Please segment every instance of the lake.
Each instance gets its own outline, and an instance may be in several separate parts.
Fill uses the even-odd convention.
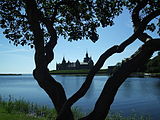
[[[129,77],[120,88],[117,94],[114,102],[111,107],[111,111],[114,112],[120,112],[125,115],[127,115],[133,113],[141,114],[145,115],[149,115],[154,119],[152,120],[156,120],[160,119],[160,78],[143,78]],[[39,104],[40,105],[46,105],[50,107],[54,107],[53,106],[49,98],[45,92],[40,88],[35,80],[34,80],[32,75],[21,75],[19,76],[0,76],[0,95],[5,98],[3,99],[8,99],[8,96],[11,95],[15,98],[18,99],[22,99]],[[73,105],[76,107],[85,112],[88,112],[92,110],[97,99],[108,77],[106,76],[95,76],[94,80],[89,90],[86,95]],[[53,77],[62,84],[65,90],[68,97],[70,97],[81,85],[84,81],[85,80],[85,76],[72,76],[54,75]]]

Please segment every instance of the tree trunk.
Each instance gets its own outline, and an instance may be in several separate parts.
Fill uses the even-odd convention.
[[[33,72],[34,77],[37,81],[39,84],[41,88],[43,88],[48,95],[52,101],[58,114],[59,114],[60,111],[63,105],[66,101],[67,100],[65,92],[61,84],[59,83],[51,76],[47,67],[49,63],[53,58],[53,50],[52,43],[56,43],[55,39],[51,38],[50,43],[48,49],[50,47],[52,48],[47,50],[50,52],[45,52],[47,51],[44,45],[44,36],[43,31],[40,26],[40,17],[41,17],[39,13],[40,12],[37,8],[37,6],[35,0],[30,1],[26,0],[24,0],[24,1],[26,5],[26,11],[28,18],[28,20],[31,26],[31,30],[32,30],[34,36],[35,54],[35,65],[36,67],[34,71]],[[64,114],[62,120],[74,120],[73,115],[70,108]],[[58,36],[53,36],[56,37]]]
[[[56,44],[57,40],[53,37],[57,38],[56,34],[54,30],[51,26],[50,21],[48,23],[48,19],[43,17],[43,14],[41,14],[41,11],[37,9],[37,5],[35,0],[24,0],[26,7],[25,7],[29,23],[34,36],[35,54],[35,63],[36,67],[34,71],[33,72],[34,77],[42,88],[44,89],[51,99],[53,103],[58,114],[63,113],[56,119],[59,120],[72,120],[74,119],[70,107],[86,93],[94,76],[94,74],[89,77],[87,84],[84,85],[76,95],[70,98],[67,105],[67,100],[65,92],[61,84],[56,81],[49,73],[49,71],[47,67],[49,63],[53,60],[53,49]],[[145,45],[147,44],[143,45],[141,49],[128,60],[122,64],[121,68],[110,77],[106,83],[92,113],[91,113],[87,116],[81,119],[82,120],[104,120],[108,113],[111,105],[118,90],[118,89],[125,80],[129,75],[131,73],[137,69],[140,65],[145,63],[150,57],[154,50],[149,48],[151,47]],[[118,53],[122,52],[125,48],[125,47],[130,44],[145,30],[146,26],[150,21],[153,17],[157,16],[157,15],[159,11],[156,12],[156,13],[148,15],[142,22],[136,31],[134,35],[133,35],[119,46],[114,46],[119,49],[115,51]],[[44,42],[44,38],[43,31],[40,26],[42,25],[42,23],[46,25],[46,28],[51,37],[51,38],[47,45],[45,47]],[[65,108],[64,110],[62,109]]]
[[[40,87],[44,89],[44,90],[48,95],[52,101],[58,114],[59,114],[60,111],[63,105],[67,99],[66,98],[65,92],[61,84],[59,83],[50,75],[48,70],[40,70],[40,71],[35,69],[33,73],[34,77],[37,81],[39,83]],[[63,116],[61,120],[74,120],[73,117],[71,110],[70,108],[67,112],[66,110],[66,113],[63,114]]]
[[[136,26],[136,28],[134,34],[132,35],[127,39],[119,45],[116,45],[112,47],[106,51],[102,54],[93,68],[92,68],[87,76],[85,81],[79,90],[72,96],[67,100],[62,109],[59,115],[59,117],[64,115],[62,114],[65,113],[67,109],[70,109],[73,104],[85,95],[89,88],[91,84],[95,74],[98,72],[103,65],[107,58],[108,58],[114,54],[123,52],[126,47],[132,43],[138,38],[140,37],[146,40],[139,39],[143,42],[145,42],[147,40],[146,37],[145,38],[143,32],[146,28],[146,25],[154,18],[159,15],[159,10],[155,10],[157,11],[152,12],[144,18],[143,19],[140,24],[138,23],[139,26]],[[146,3],[144,3],[142,2],[143,5],[138,5],[135,9],[132,17],[135,18],[137,18],[137,15],[139,15],[140,9],[144,7]],[[138,12],[136,15],[135,12]],[[134,20],[133,20],[134,22],[136,21]]]
[[[96,103],[94,109],[89,115],[85,117],[80,119],[81,120],[105,120],[106,117],[110,109],[110,107],[114,100],[114,98],[119,88],[129,75],[142,65],[144,65],[149,59],[155,50],[160,50],[160,42],[159,42],[159,46],[154,46],[155,45],[158,44],[158,42],[153,40],[151,40],[146,43],[134,54],[128,59],[124,62],[122,62],[122,64],[120,68],[108,79],[103,89],[101,94]],[[152,44],[154,43],[154,45]]]

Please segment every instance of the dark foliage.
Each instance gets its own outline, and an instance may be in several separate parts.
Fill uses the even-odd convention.
[[[146,63],[154,52],[160,50],[160,38],[153,38],[148,34],[144,32],[148,30],[160,34],[160,17],[159,19],[160,11],[159,6],[160,0],[30,0],[0,0],[0,25],[4,32],[5,37],[14,43],[14,45],[28,45],[35,48],[35,65],[36,67],[33,72],[34,77],[42,88],[44,89],[51,99],[53,103],[58,114],[57,120],[74,120],[73,115],[71,110],[71,106],[82,97],[85,95],[89,88],[95,75],[100,69],[108,58],[114,54],[123,52],[125,48],[137,40],[139,40],[144,43],[141,48],[129,58],[125,61],[122,64],[109,78],[104,87],[100,96],[97,101],[93,110],[90,114],[80,120],[104,120],[108,113],[111,105],[118,90],[121,85],[130,74]],[[94,66],[89,72],[87,76],[85,81],[81,87],[74,95],[67,99],[65,92],[61,84],[58,82],[49,74],[48,65],[54,58],[53,50],[57,43],[58,37],[62,36],[70,41],[74,40],[89,39],[95,42],[100,38],[97,32],[97,27],[105,27],[114,25],[114,18],[120,15],[123,11],[123,9],[128,9],[130,12],[134,30],[132,35],[127,39],[119,45],[113,46],[107,50],[100,56],[98,60]]]
[[[146,65],[146,68],[148,68],[144,71],[151,73],[160,73],[160,55],[158,55],[156,56],[150,60],[149,61]]]

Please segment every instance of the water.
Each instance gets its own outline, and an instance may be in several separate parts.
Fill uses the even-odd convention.
[[[125,115],[127,115],[133,113],[141,114],[145,115],[149,115],[154,119],[152,120],[156,120],[160,119],[160,78],[128,78],[125,82],[120,88],[115,98],[115,100],[111,107],[111,111],[114,112],[121,112]],[[50,107],[54,107],[53,106],[49,98],[45,92],[40,88],[35,80],[34,80],[32,75],[23,75],[21,76],[0,76],[0,95],[7,99],[9,95],[11,95],[15,98],[28,100],[28,101],[36,103],[40,105],[46,105]],[[73,105],[79,108],[84,112],[88,112],[92,110],[97,99],[108,77],[106,76],[95,76],[94,80],[89,90],[86,95]],[[65,90],[68,97],[70,97],[74,92],[78,90],[78,89],[84,81],[85,80],[85,76],[69,76],[55,75],[54,78],[62,84]]]

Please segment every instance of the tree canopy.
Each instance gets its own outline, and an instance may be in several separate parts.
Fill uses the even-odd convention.
[[[95,0],[97,1],[89,0],[64,0],[66,1],[56,0],[53,1],[49,0],[36,0],[37,4],[38,12],[39,16],[37,16],[43,30],[46,42],[47,42],[50,36],[47,30],[45,23],[45,19],[49,19],[52,23],[56,30],[58,35],[62,36],[70,41],[75,40],[83,39],[85,38],[90,39],[94,42],[98,41],[97,27],[103,26],[101,27],[111,26],[114,24],[113,19],[121,13],[122,13],[123,9],[129,9],[131,13],[137,4],[142,1],[136,0],[137,1],[127,0]],[[25,11],[26,7],[24,1],[20,0],[9,1],[7,0],[1,0],[0,3],[1,7],[0,8],[0,24],[4,31],[5,37],[13,41],[15,45],[21,44],[22,45],[33,45],[33,41],[34,39],[30,24],[27,18],[28,17]],[[159,2],[158,0],[148,0],[148,4],[139,14],[140,18],[135,18],[135,20],[142,20],[146,16],[158,8]],[[160,30],[159,29],[160,25],[159,18],[157,18],[157,25],[155,25],[155,22],[148,25],[146,29],[153,31],[157,30],[158,34],[160,34]],[[31,15],[35,15],[36,10]]]
[[[150,59],[146,65],[146,70],[144,71],[151,73],[160,73],[160,54],[158,54],[158,55],[151,59]]]
[[[38,13],[37,19],[38,19],[41,25],[41,29],[43,29],[44,34],[46,42],[48,41],[49,37],[45,23],[45,19],[49,19],[57,32],[57,34],[66,38],[71,41],[73,40],[77,40],[85,38],[90,39],[94,42],[98,40],[98,35],[96,30],[100,25],[101,22],[102,26],[112,25],[113,23],[113,18],[121,12],[122,3],[119,1],[115,4],[111,1],[106,2],[104,1],[105,6],[101,6],[102,5],[101,1],[83,0],[64,0],[66,1],[57,0],[53,1],[49,0],[43,1],[45,0],[38,0],[36,5],[38,10],[39,11],[35,11],[31,14],[34,15],[36,14],[34,12]],[[6,37],[7,38],[14,42],[15,45],[21,44],[22,45],[28,44],[31,45],[34,39],[31,26],[30,26],[27,14],[25,11],[26,6],[25,5],[24,1],[20,0],[9,1],[7,0],[1,0],[0,3],[1,6],[0,11],[0,22],[1,28],[5,29],[4,30],[4,33]],[[101,7],[103,7],[103,10],[98,9]],[[108,9],[105,8],[110,8]]]
[[[56,120],[74,120],[72,113],[71,108],[73,104],[86,94],[90,86],[95,75],[100,69],[108,58],[114,54],[123,52],[125,48],[131,44],[136,40],[140,40],[144,44],[132,56],[122,63],[120,67],[110,76],[105,85],[98,99],[92,112],[84,118],[81,118],[81,120],[104,120],[108,113],[111,105],[118,90],[121,85],[132,72],[137,70],[140,66],[145,64],[149,59],[154,52],[160,50],[160,38],[154,38],[144,31],[150,30],[151,32],[155,32],[160,36],[160,21],[159,14],[160,16],[159,0],[89,0],[17,0],[12,1],[4,0],[0,0],[0,26],[4,29],[4,33],[5,37],[12,41],[16,45],[29,45],[35,48],[35,61],[36,67],[33,71],[34,78],[36,79],[39,84],[41,88],[43,88],[51,99],[54,105],[58,115]],[[95,42],[98,40],[99,36],[97,32],[97,27],[105,27],[114,25],[114,18],[118,16],[122,13],[124,9],[129,9],[131,16],[131,20],[133,23],[133,34],[119,45],[115,45],[108,49],[101,55],[96,63],[90,71],[86,77],[86,80],[75,94],[69,98],[67,98],[64,89],[62,85],[58,82],[49,74],[48,65],[54,58],[53,50],[57,43],[58,37],[62,36],[70,41],[75,40],[85,39],[89,39]]]

